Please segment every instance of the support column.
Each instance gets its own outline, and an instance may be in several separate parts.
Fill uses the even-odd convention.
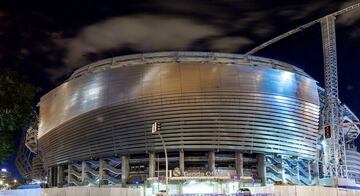
[[[266,162],[265,155],[263,154],[258,154],[257,157],[257,164],[258,176],[261,180],[262,181],[262,185],[265,186],[266,184]]]
[[[121,159],[121,178],[122,186],[125,187],[127,183],[127,181],[129,177],[129,160],[127,156],[122,156]]]
[[[53,179],[52,174],[52,168],[50,167],[48,167],[48,173],[47,177],[48,175],[47,183],[48,181],[48,186],[51,187],[52,187],[52,183]]]
[[[104,161],[103,159],[99,159],[99,186],[104,184],[103,180],[104,178]]]
[[[149,154],[149,177],[151,178],[155,177],[155,169],[156,165],[155,158],[155,153],[151,152]]]
[[[312,160],[311,167],[313,175],[314,182],[312,183],[310,184],[313,184],[318,185],[319,183],[319,166],[318,162],[314,160],[313,162]],[[310,183],[311,182],[312,182],[311,179],[312,180],[310,176]],[[311,170],[310,173],[311,175]]]
[[[285,174],[285,170],[284,157],[280,156],[280,160],[281,174],[282,183],[286,183]]]
[[[50,168],[51,176],[51,187],[53,187],[57,186],[57,167],[55,166]]]
[[[208,170],[211,171],[215,171],[215,152],[213,151],[209,151],[208,154]]]
[[[236,160],[235,162],[237,175],[242,176],[244,175],[243,170],[243,153],[239,152],[235,152],[235,156]]]
[[[297,163],[296,167],[297,165],[297,177],[298,185],[301,185],[300,172],[300,161],[302,160],[297,159],[296,165]]]
[[[184,171],[185,169],[185,164],[184,166],[185,162],[184,164],[185,157],[184,152],[185,151],[181,150],[179,152],[179,167],[181,174],[181,176],[184,176],[185,171]]]
[[[58,176],[57,167],[56,165],[54,168],[53,166],[53,172],[54,172],[53,176],[54,180],[53,186],[56,187],[58,183],[57,178],[58,180]]]
[[[82,161],[81,172],[81,181],[84,185],[85,181],[85,176],[86,172],[85,174],[86,162],[84,161]]]
[[[71,165],[69,162],[68,167],[68,171],[67,169],[68,172],[67,181],[68,187],[71,183]]]
[[[62,165],[58,165],[57,168],[57,187],[62,187],[63,185],[63,167]]]
[[[185,176],[185,154],[183,149],[182,148],[179,152],[179,167],[181,175],[181,176]],[[184,181],[180,181],[179,185],[180,185],[179,189],[179,193],[182,194],[183,194],[183,187]]]

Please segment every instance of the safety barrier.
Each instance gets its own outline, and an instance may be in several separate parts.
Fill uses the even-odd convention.
[[[106,187],[102,188],[94,187],[69,187],[65,188],[58,188],[38,189],[16,190],[12,190],[0,191],[0,196],[143,196],[144,194],[143,190],[139,189],[119,188],[110,188]],[[360,190],[345,189],[339,188],[335,188],[316,186],[267,186],[265,187],[253,187],[249,188],[252,195],[265,195],[263,194],[274,196],[360,196]],[[215,195],[219,196],[220,194],[205,194],[208,195]],[[233,194],[223,194],[223,196],[230,195],[235,195]],[[190,195],[188,194],[179,194],[182,195]]]
[[[14,190],[12,190],[0,191],[0,196],[139,196],[143,195],[141,190],[139,189],[117,188],[109,188],[87,187],[67,187],[65,188],[59,188],[37,189]]]

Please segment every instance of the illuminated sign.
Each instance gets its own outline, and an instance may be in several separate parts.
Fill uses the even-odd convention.
[[[193,177],[210,176],[226,176],[230,177],[232,176],[232,172],[228,170],[215,170],[213,171],[185,171],[184,174],[185,177]]]

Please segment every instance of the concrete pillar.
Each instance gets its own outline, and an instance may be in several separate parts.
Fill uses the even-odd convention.
[[[127,181],[129,177],[129,172],[130,168],[129,164],[129,160],[127,156],[122,156],[121,159],[121,176],[122,186],[125,187],[127,183]]]
[[[52,169],[51,167],[48,167],[48,173],[47,177],[48,175],[47,183],[48,181],[48,186],[51,187],[52,187],[53,183],[52,185],[53,182]]]
[[[183,149],[182,148],[179,152],[179,167],[181,175],[181,176],[185,176],[185,154]],[[179,193],[182,194],[183,194],[183,183],[184,185],[185,181],[180,181],[179,186]]]
[[[236,160],[235,159],[236,169],[237,175],[242,176],[244,175],[243,170],[243,153],[239,152],[235,152],[235,156]]]
[[[181,150],[179,152],[179,167],[181,174],[181,176],[184,176],[185,170],[184,172],[185,168],[185,161],[184,163],[185,157],[184,152],[185,151]]]
[[[71,165],[69,162],[68,167],[68,173],[67,180],[67,184],[70,185],[71,181]]]
[[[155,177],[155,170],[156,164],[155,157],[155,153],[151,152],[149,154],[149,177]]]
[[[104,161],[103,159],[99,159],[99,177],[98,175],[99,179],[99,186],[103,184],[104,174]]]
[[[309,160],[307,161],[308,171],[308,178],[311,183],[312,178],[311,169],[311,161]]]
[[[257,157],[257,164],[258,176],[261,180],[262,181],[262,185],[266,185],[266,162],[265,155],[263,154],[258,154]]]
[[[58,165],[57,168],[57,187],[62,187],[63,185],[63,167],[62,165]]]
[[[54,168],[53,166],[53,183],[54,181],[53,186],[56,187],[58,183],[57,178],[58,174],[56,165]]]
[[[57,168],[55,165],[54,167],[50,167],[49,170],[49,175],[50,173],[49,179],[50,179],[49,183],[49,187],[53,187],[57,186]]]
[[[211,171],[215,171],[215,151],[209,151],[208,154],[208,170]]]
[[[279,155],[280,159],[279,158],[280,161],[281,175],[282,182],[285,183],[286,183],[285,174],[285,168],[284,157],[280,156]]]
[[[300,163],[298,163],[302,160],[297,159],[297,163],[296,161],[297,165],[296,164],[297,169],[297,182],[300,186],[301,183],[300,178]]]
[[[86,162],[84,161],[82,161],[81,170],[81,182],[84,183],[85,183],[85,177],[86,173],[85,172],[86,166]]]
[[[312,161],[311,165],[313,176],[314,181],[313,182],[312,184],[318,185],[319,183],[319,166],[318,161],[314,161],[316,160]],[[310,179],[311,181],[311,178]]]

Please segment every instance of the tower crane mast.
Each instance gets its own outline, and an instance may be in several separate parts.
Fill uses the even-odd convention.
[[[338,86],[337,61],[335,22],[336,17],[333,15],[329,15],[322,18],[320,22],[321,26],[323,49],[324,68],[325,90],[325,103],[322,115],[324,121],[322,130],[323,132],[325,145],[322,159],[323,171],[324,177],[336,177],[347,178],[346,156],[345,145],[345,136],[341,128],[338,128],[341,122],[341,114],[339,105]]]
[[[323,173],[323,177],[335,179],[340,178],[347,178],[346,151],[345,133],[343,131],[340,127],[342,116],[340,109],[339,95],[338,90],[337,56],[336,45],[336,41],[335,24],[336,16],[346,13],[360,7],[360,3],[357,3],[343,9],[318,19],[312,21],[287,32],[276,37],[254,48],[245,54],[247,55],[251,55],[268,46],[280,40],[319,23],[321,26],[323,51],[324,67],[325,95],[325,102],[322,114],[323,123],[320,131],[324,139],[323,153],[321,159]]]

